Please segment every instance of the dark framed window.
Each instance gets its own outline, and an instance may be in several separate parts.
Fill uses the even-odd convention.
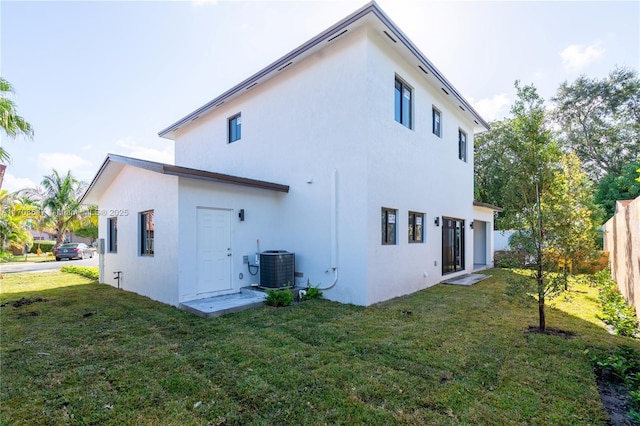
[[[241,139],[241,114],[237,114],[228,120],[228,143],[231,143]]]
[[[117,253],[117,217],[108,218],[107,243],[107,249],[108,253]]]
[[[459,130],[459,159],[465,162],[467,162],[467,134],[461,130]]]
[[[432,109],[432,128],[433,134],[434,134],[439,137],[443,136],[442,135],[441,120],[441,112],[434,107]]]
[[[423,225],[424,221],[424,213],[413,212],[409,212],[408,217],[408,239],[409,243],[422,243],[424,240],[424,229]]]
[[[154,220],[154,210],[139,213],[140,228],[140,255],[145,256],[154,256],[154,233],[155,229]]]
[[[381,213],[381,223],[382,237],[381,241],[383,245],[392,245],[396,244],[396,222],[397,210],[393,209],[386,208],[382,208]]]
[[[412,89],[405,83],[396,77],[395,82],[395,120],[398,122],[411,129],[412,127]]]

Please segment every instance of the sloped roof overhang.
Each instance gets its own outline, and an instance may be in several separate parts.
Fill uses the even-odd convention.
[[[449,102],[459,109],[475,123],[474,131],[482,131],[489,130],[489,125],[462,96],[444,76],[391,20],[375,2],[370,2],[361,8],[263,69],[189,114],[158,133],[161,138],[174,139],[177,130],[227,102],[241,95],[259,84],[272,78],[284,71],[295,62],[298,62],[334,42],[343,35],[365,25],[369,25],[381,33],[384,39],[410,63],[417,67],[432,86],[442,90]]]
[[[290,186],[265,181],[230,175],[162,163],[139,159],[113,154],[108,154],[105,160],[94,178],[80,200],[81,204],[88,204],[92,205],[97,204],[99,197],[122,169],[126,165],[151,171],[162,174],[194,179],[198,179],[215,182],[288,193]]]

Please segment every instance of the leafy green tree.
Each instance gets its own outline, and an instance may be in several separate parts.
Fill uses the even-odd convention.
[[[505,186],[510,179],[510,167],[513,162],[506,147],[508,142],[512,135],[510,119],[502,121],[495,121],[490,123],[491,130],[477,135],[474,139],[474,198],[478,201],[498,206],[505,207]],[[510,225],[508,213],[504,212],[498,214],[495,225],[497,229],[509,229]]]
[[[8,193],[6,190],[0,190],[0,249],[7,246],[19,248],[32,245],[33,239],[26,225],[32,214],[33,206],[21,202],[15,194]]]
[[[539,96],[535,87],[531,85],[521,87],[516,81],[517,98],[511,109],[511,117],[507,124],[508,134],[505,140],[506,157],[510,161],[508,170],[510,177],[505,186],[504,206],[510,216],[511,221],[522,231],[521,236],[526,242],[523,246],[526,250],[526,257],[531,260],[534,266],[533,275],[535,284],[532,289],[530,279],[521,279],[511,282],[509,286],[510,293],[516,295],[532,295],[537,300],[540,330],[546,330],[546,299],[555,295],[562,291],[557,282],[549,277],[549,260],[545,255],[544,250],[549,240],[546,231],[549,224],[553,219],[551,212],[543,208],[545,200],[553,189],[555,175],[559,169],[558,164],[561,153],[548,128],[545,112],[544,100]]]
[[[66,175],[62,176],[54,169],[51,175],[44,176],[40,188],[30,191],[31,196],[39,200],[42,210],[43,220],[46,226],[54,230],[57,234],[56,244],[63,243],[66,232],[71,231],[73,223],[88,213],[80,205],[79,201],[86,187],[85,183],[80,181],[73,177],[69,170]]]
[[[601,210],[595,202],[593,194],[593,183],[582,170],[581,163],[574,153],[563,154],[560,160],[560,168],[556,171],[548,194],[542,201],[541,208],[549,219],[545,227],[545,236],[547,251],[547,255],[551,256],[551,261],[559,268],[560,275],[554,279],[561,279],[565,290],[567,290],[568,276],[571,270],[571,265],[577,267],[579,263],[592,259],[596,253],[597,225],[601,223]]]
[[[75,235],[80,237],[89,238],[94,242],[98,237],[98,210],[97,206],[91,206],[82,216],[73,223],[71,227]]]
[[[614,216],[616,201],[634,199],[640,195],[640,178],[638,177],[640,173],[640,159],[622,166],[621,174],[608,173],[598,182],[595,194],[595,200],[604,210],[604,219],[605,221]]]
[[[615,176],[621,175],[623,166],[636,160],[640,154],[640,79],[636,70],[616,67],[605,79],[593,79],[582,76],[570,84],[566,82],[561,84],[553,101],[555,105],[553,116],[560,129],[560,139],[564,147],[575,152],[582,162],[589,176],[596,182],[609,173]]]

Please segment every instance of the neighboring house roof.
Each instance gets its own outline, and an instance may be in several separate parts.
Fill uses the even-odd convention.
[[[273,78],[285,69],[324,48],[346,33],[367,24],[379,31],[383,39],[387,40],[402,57],[417,68],[429,83],[438,90],[442,90],[448,100],[453,106],[458,108],[475,123],[474,131],[480,131],[489,130],[489,125],[462,96],[444,76],[390,19],[375,2],[371,2],[361,8],[268,66],[158,133],[160,137],[175,139],[175,132],[182,127],[217,108],[226,102],[239,96],[257,85]]]
[[[498,212],[502,212],[503,210],[503,208],[499,207],[486,203],[475,201],[473,201],[473,206],[482,207],[484,207]]]
[[[122,169],[127,165],[163,174],[230,184],[245,186],[255,188],[271,190],[285,193],[289,191],[289,186],[270,182],[224,174],[150,161],[138,159],[112,154],[108,154],[96,175],[80,200],[81,204],[97,204],[100,196]]]

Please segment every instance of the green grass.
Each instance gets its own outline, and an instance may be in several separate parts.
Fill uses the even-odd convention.
[[[99,284],[80,276],[61,273],[6,275],[1,284],[0,303],[26,299],[41,301],[17,307],[7,304],[0,309],[1,328],[0,365],[0,424],[122,424],[267,425],[278,424],[545,425],[606,424],[592,367],[584,350],[605,353],[620,343],[640,348],[637,340],[610,335],[594,317],[595,289],[582,286],[548,312],[548,326],[577,333],[573,338],[527,333],[527,326],[537,324],[536,309],[510,303],[504,294],[507,271],[490,270],[494,277],[471,287],[439,285],[418,293],[366,308],[317,300],[283,308],[264,307],[214,319],[203,319],[137,295]]]

